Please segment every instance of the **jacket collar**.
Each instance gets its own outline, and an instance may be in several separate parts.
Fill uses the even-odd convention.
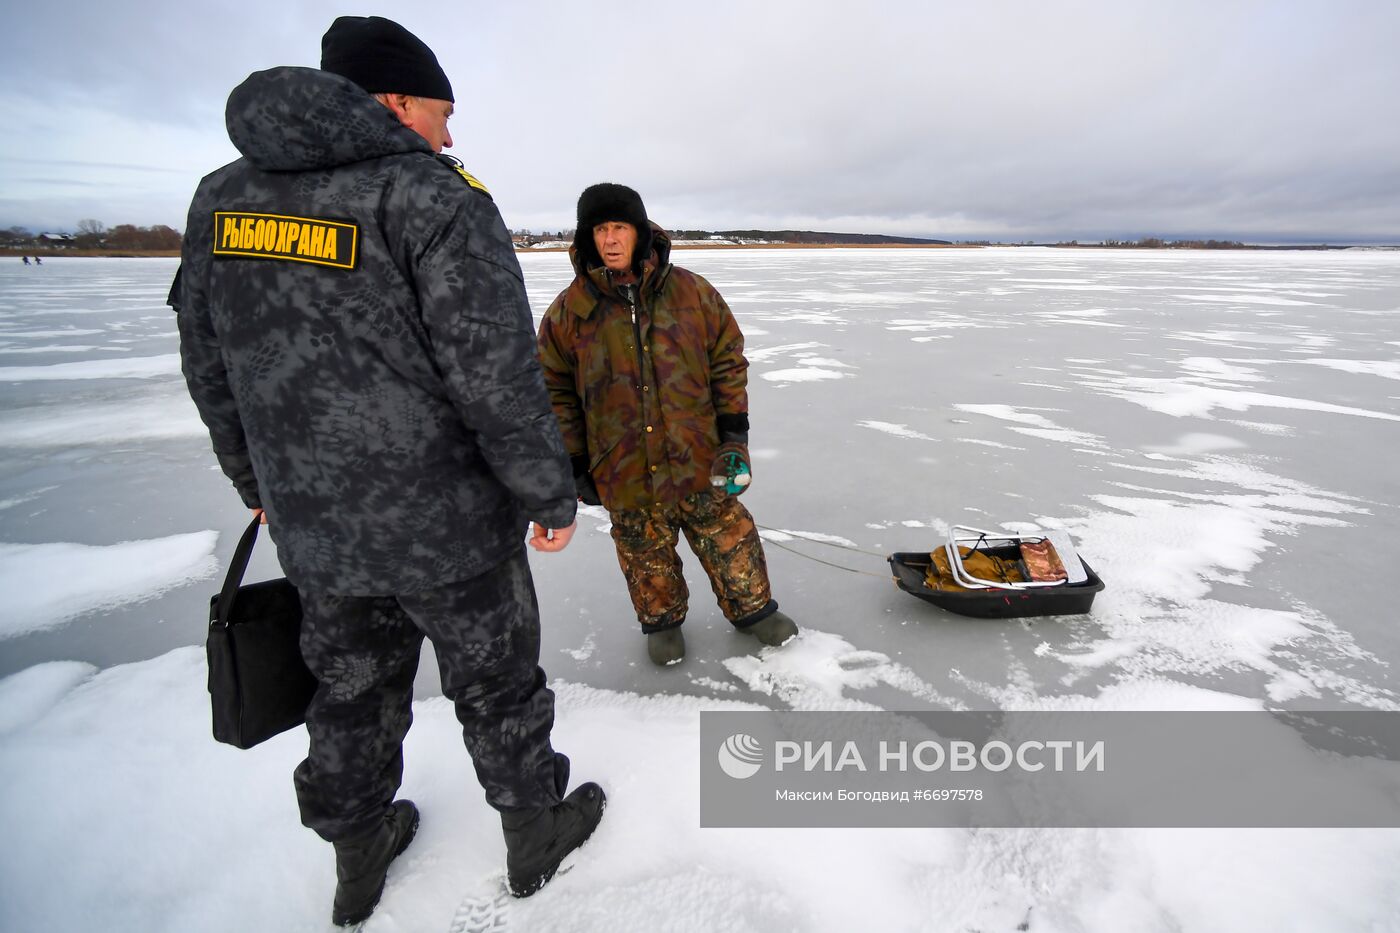
[[[584,261],[576,245],[568,249],[576,275],[565,299],[566,308],[579,317],[586,320],[605,298],[618,302],[625,301],[618,289],[613,283],[604,266],[598,265],[583,269]],[[670,261],[671,242],[668,233],[652,222],[652,251],[643,263],[639,287],[642,295],[655,295],[664,288],[672,268]]]

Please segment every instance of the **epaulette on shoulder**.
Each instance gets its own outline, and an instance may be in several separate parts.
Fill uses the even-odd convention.
[[[490,199],[494,200],[489,190],[474,176],[466,170],[462,162],[453,156],[439,152],[438,159],[451,168],[472,188],[478,191]]]

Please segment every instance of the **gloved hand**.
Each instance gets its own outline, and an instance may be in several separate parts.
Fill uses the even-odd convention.
[[[721,445],[712,464],[710,471],[710,483],[718,490],[722,490],[728,495],[738,496],[747,490],[751,482],[752,472],[749,455],[746,444],[735,440],[729,440]]]
[[[600,496],[595,483],[590,473],[586,472],[574,478],[577,494],[580,501],[587,505],[598,506],[602,505]]]
[[[602,505],[600,496],[595,483],[588,468],[589,464],[587,453],[571,456],[571,466],[573,471],[576,493],[580,501],[587,505],[598,506]]]

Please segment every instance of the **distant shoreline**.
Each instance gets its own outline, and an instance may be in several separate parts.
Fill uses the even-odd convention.
[[[672,251],[680,250],[817,249],[976,249],[985,248],[983,244],[916,244],[892,243],[888,244],[868,243],[773,243],[691,243],[671,244]],[[522,254],[551,252],[568,252],[569,244],[558,246],[516,247],[516,252]]]
[[[1400,250],[1399,245],[1377,244],[1334,245],[1330,244],[1263,245],[1244,244],[1239,246],[1213,248],[1161,246],[1157,247],[1050,244],[955,243],[947,244],[902,243],[890,244],[868,243],[687,243],[673,245],[672,250],[776,250],[781,249],[814,250],[848,249],[875,250],[1015,249],[1033,247],[1067,250],[1111,251],[1138,250],[1189,252],[1272,251]],[[46,258],[180,258],[179,250],[107,250],[50,248],[28,249],[0,248],[0,256],[18,260],[23,256]],[[543,247],[515,247],[516,254],[551,253],[567,252],[568,245]]]
[[[823,244],[776,243],[748,244],[717,243],[713,244],[680,244],[672,246],[673,250],[819,249],[947,249],[952,248],[975,249],[985,248],[983,244],[881,244],[843,243]],[[179,258],[179,250],[104,250],[51,248],[23,250],[6,248],[0,250],[0,254],[17,259],[24,256],[48,258]],[[567,252],[569,245],[542,247],[516,247],[515,252],[519,254]]]
[[[24,249],[5,248],[0,250],[0,254],[17,259],[24,256],[33,257],[37,256],[44,259],[60,258],[177,258],[181,255],[179,250],[105,250],[56,248]]]

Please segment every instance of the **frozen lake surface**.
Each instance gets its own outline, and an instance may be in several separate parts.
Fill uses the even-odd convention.
[[[1037,929],[1400,929],[1393,879],[1400,864],[1397,832],[1048,831],[698,832],[693,808],[695,711],[735,703],[786,709],[1400,709],[1400,642],[1388,588],[1399,557],[1400,253],[1092,251],[1025,249],[676,251],[673,260],[709,278],[729,301],[747,337],[755,483],[744,500],[764,530],[775,595],[805,634],[780,652],[729,632],[694,561],[683,549],[692,592],[686,663],[661,671],[648,664],[600,509],[582,509],[577,539],[564,554],[532,557],[545,625],[543,666],[561,684],[559,745],[615,796],[593,867],[639,906],[610,928],[599,892],[583,887],[528,908],[518,928],[683,929],[660,919],[668,901],[688,906],[700,928],[846,929],[873,922],[855,888],[883,899],[877,918],[891,929],[1013,929],[1034,907]],[[37,269],[13,261],[0,267],[0,674],[0,740],[0,778],[18,781],[0,812],[27,852],[4,852],[3,875],[33,883],[5,883],[0,927],[16,929],[54,909],[57,929],[82,929],[109,881],[96,862],[43,881],[78,845],[50,839],[30,815],[33,802],[105,818],[102,802],[131,810],[135,778],[89,800],[51,777],[122,747],[123,736],[167,728],[148,708],[173,709],[166,736],[143,761],[175,783],[252,770],[264,788],[239,819],[284,835],[292,863],[324,876],[326,853],[297,825],[288,771],[305,749],[301,731],[242,755],[208,741],[200,656],[209,599],[247,515],[215,463],[180,376],[173,314],[164,304],[174,260],[56,259]],[[1107,585],[1088,616],[991,622],[948,615],[894,589],[881,554],[934,548],[952,523],[1013,531],[1064,527]],[[487,821],[429,665],[423,667],[408,789],[465,823]],[[421,865],[418,894],[445,918],[390,890],[403,929],[446,929],[462,892]],[[787,894],[722,884],[738,845],[789,865]],[[572,275],[563,253],[521,256],[536,318]],[[140,891],[104,929],[127,929],[194,916]],[[490,870],[445,827],[417,843],[472,877]],[[300,893],[291,877],[268,897],[319,919],[333,881]],[[638,873],[626,849],[650,841],[662,867]],[[743,924],[709,904],[716,897],[756,904]],[[457,804],[442,772],[451,763],[471,799]],[[277,574],[270,546],[262,545],[252,575]],[[39,899],[55,885],[76,895],[65,909]],[[237,920],[292,929],[248,905]],[[214,834],[222,847],[254,844],[233,827]],[[875,877],[885,871],[927,879],[908,889]],[[1211,880],[1184,873],[1209,848]],[[655,826],[646,815],[672,804],[679,811]],[[174,805],[207,805],[172,787]],[[103,839],[120,846],[120,819]],[[697,882],[694,864],[719,874]]]
[[[984,709],[1158,675],[1279,705],[1395,707],[1400,638],[1388,610],[1400,482],[1392,461],[1400,436],[1400,253],[1189,253],[990,250],[678,251],[679,261],[710,278],[728,299],[747,334],[756,483],[744,500],[765,530],[776,597],[798,621],[904,666],[948,704]],[[45,660],[80,660],[104,667],[200,642],[213,572],[228,557],[245,514],[214,462],[180,377],[173,317],[164,302],[173,260],[74,260],[29,269],[12,262],[0,274],[0,577],[18,597],[0,622],[0,676]],[[720,617],[703,576],[692,576],[691,657],[679,671],[649,668],[600,511],[584,509],[578,541],[562,555],[535,561],[546,626],[545,665],[552,676],[600,687],[731,696],[752,687],[729,661],[749,653]],[[894,590],[880,558],[830,547],[833,542],[876,553],[932,549],[953,522],[993,528],[1068,527],[1108,586],[1087,618],[992,623],[949,616]],[[536,316],[570,277],[563,254],[522,255]],[[908,702],[872,682],[870,701],[889,708]],[[799,557],[794,550],[873,575],[850,573]],[[274,574],[270,548],[257,565]]]

